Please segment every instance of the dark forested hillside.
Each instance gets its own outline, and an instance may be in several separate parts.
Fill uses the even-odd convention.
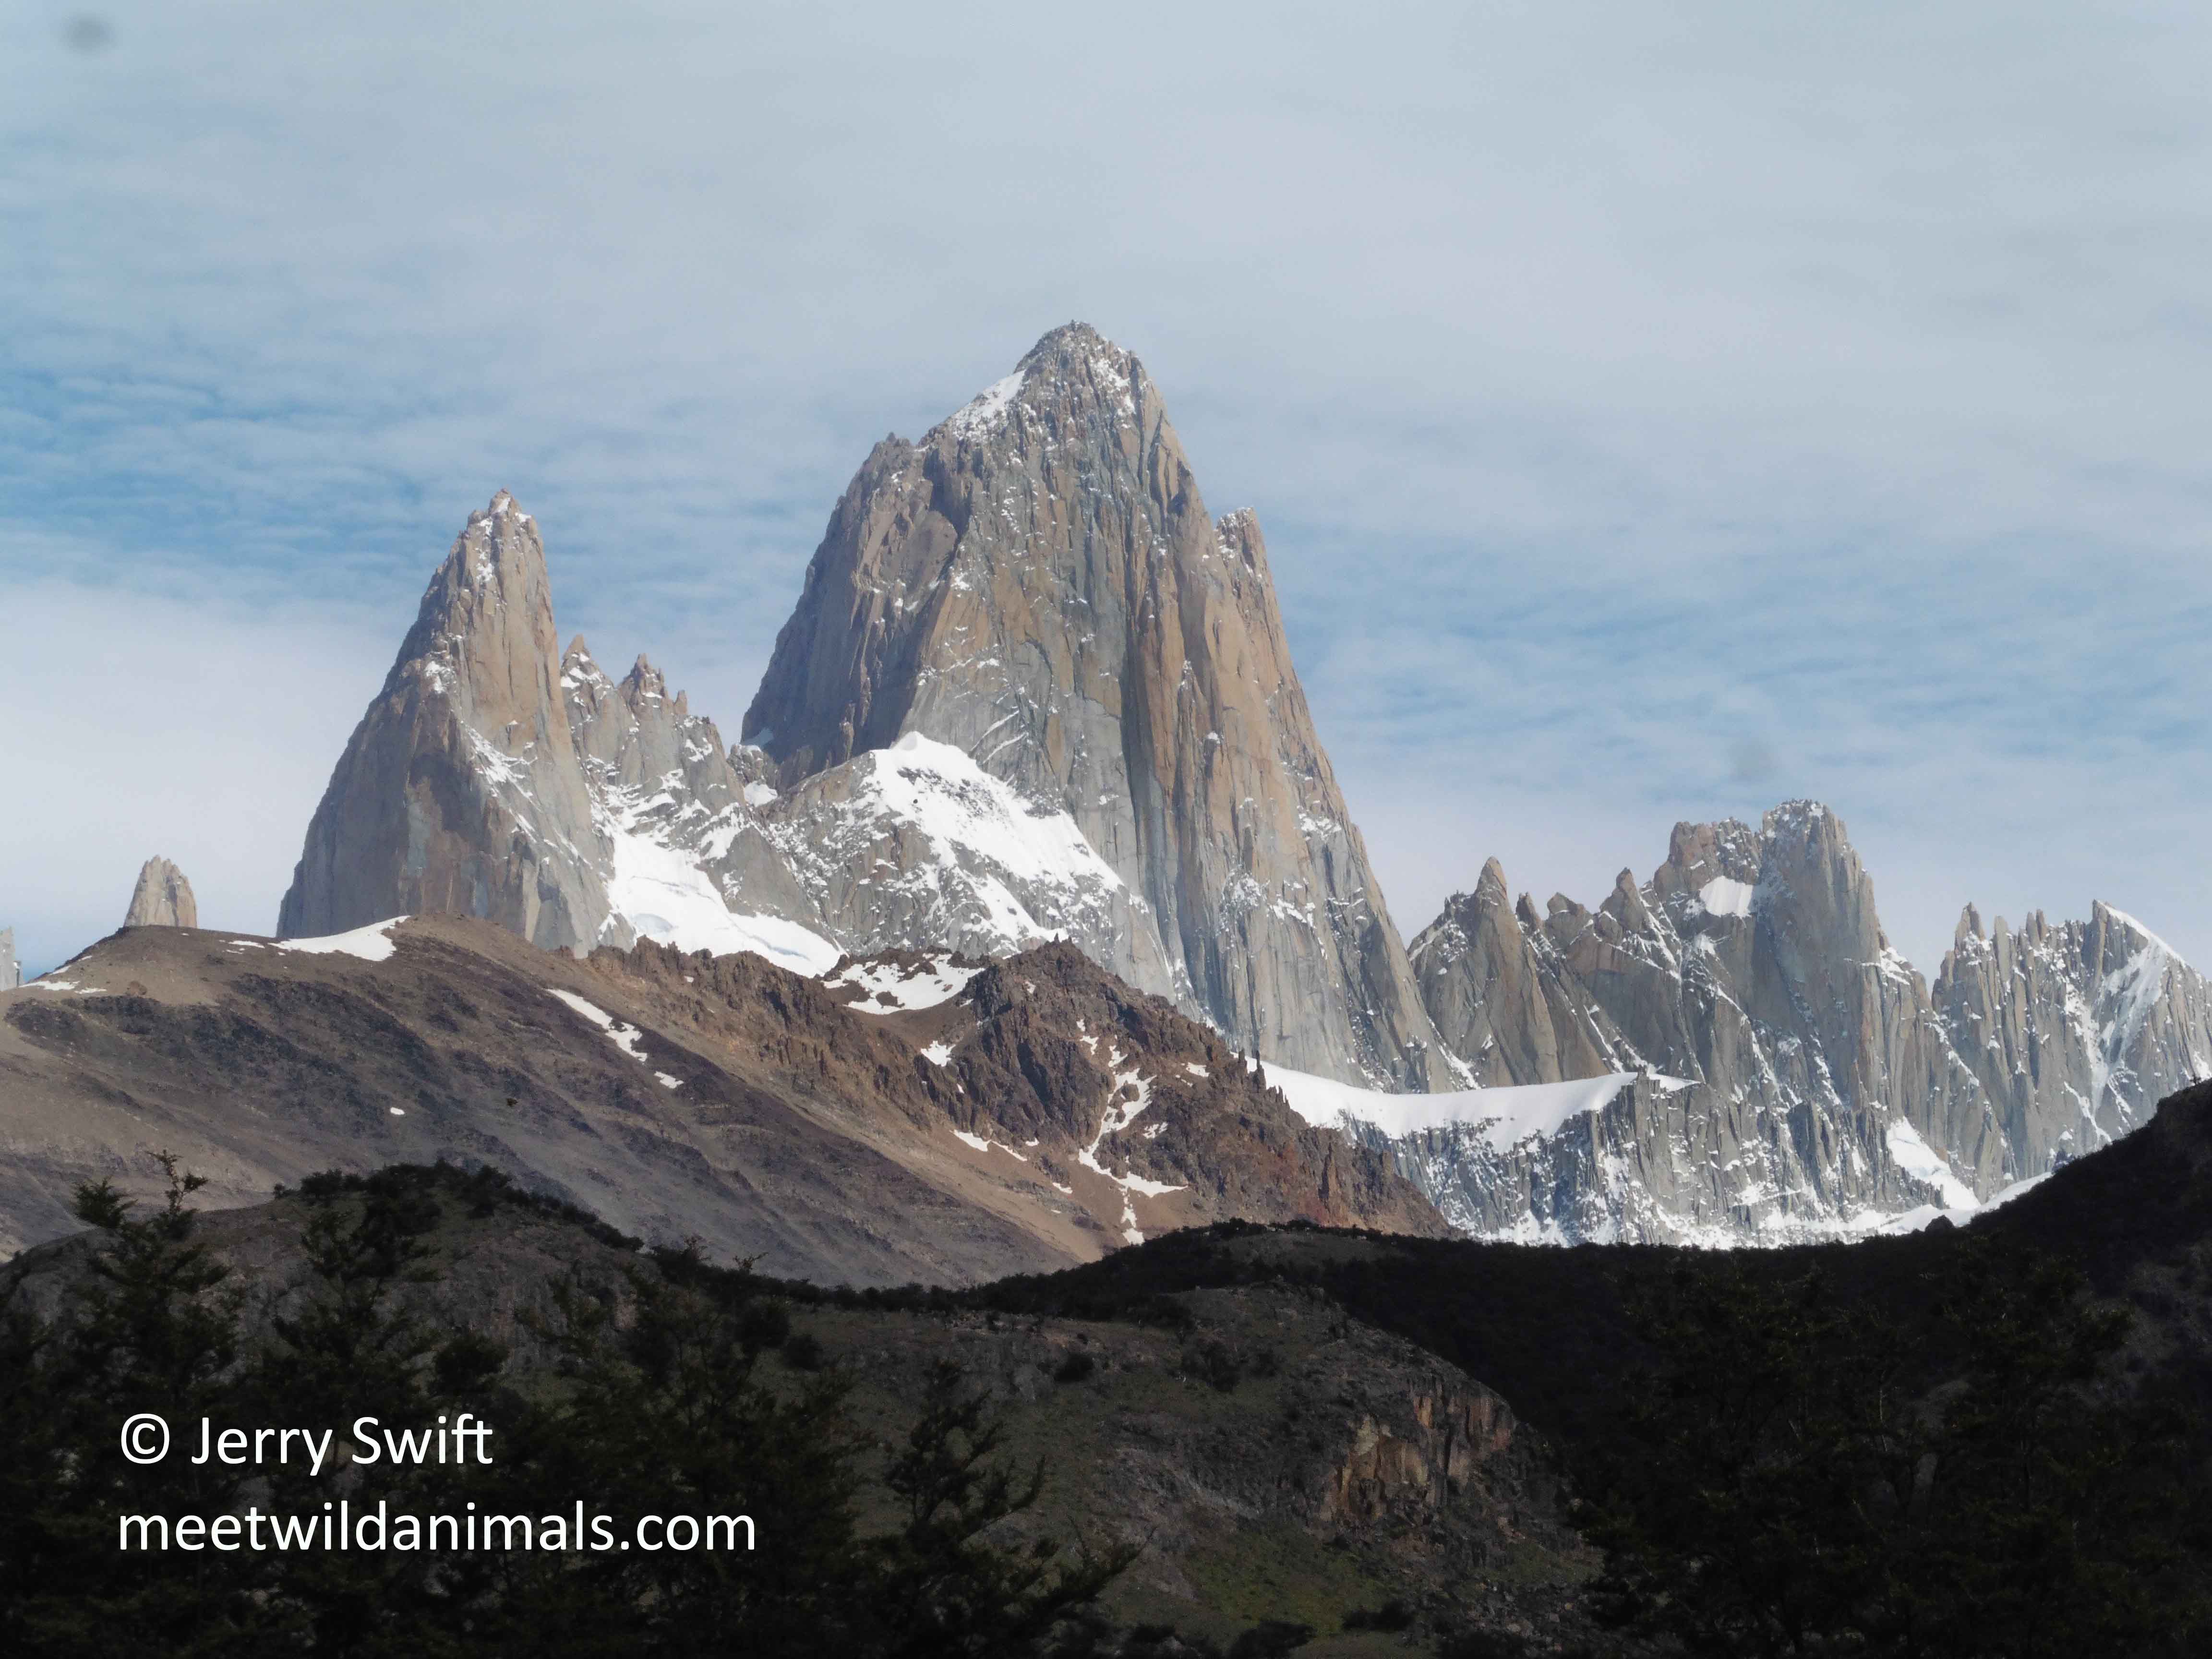
[[[0,1638],[20,1652],[599,1653],[1197,1654],[2175,1656],[2205,1651],[2212,1523],[2212,1086],[2170,1097],[2150,1126],[1963,1230],[1781,1252],[1522,1248],[1240,1222],[1179,1232],[1076,1269],[967,1289],[830,1287],[773,1279],[686,1251],[654,1250],[489,1172],[420,1167],[315,1180],[270,1206],[196,1218],[180,1181],[167,1207],[142,1214],[95,1185],[78,1197],[89,1231],[0,1269]],[[580,1551],[570,1538],[533,1553],[118,1555],[108,1536],[118,1514],[310,1507],[342,1489],[353,1504],[554,1516],[586,1493],[625,1527],[641,1511],[746,1504],[775,1526],[777,1553],[751,1560]],[[123,1415],[156,1408],[174,1421],[428,1421],[471,1410],[501,1425],[495,1468],[346,1471],[337,1486],[283,1472],[125,1465],[112,1439]]]
[[[2203,1650],[2212,1530],[2212,1085],[2166,1100],[2152,1124],[1971,1224],[1862,1243],[1741,1253],[1590,1246],[1559,1249],[1230,1225],[1182,1234],[1060,1275],[1007,1280],[969,1294],[1001,1310],[1139,1317],[1192,1286],[1283,1282],[1325,1293],[1350,1315],[1407,1337],[1488,1382],[1557,1443],[1582,1495],[1582,1522],[1613,1552],[1613,1610],[1625,1626],[1674,1632],[1697,1652],[2160,1653]]]

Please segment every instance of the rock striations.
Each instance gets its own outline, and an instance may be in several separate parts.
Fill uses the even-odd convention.
[[[720,957],[744,951],[818,981],[848,959],[920,951],[1001,961],[1057,940],[1261,1060],[1297,1114],[1381,1149],[1462,1230],[1528,1239],[1777,1240],[1856,1231],[1960,1213],[2143,1121],[2155,1099],[2212,1063],[2212,991],[2145,928],[2100,904],[2087,924],[1984,931],[1971,909],[1932,988],[1887,943],[1869,879],[1834,813],[1796,801],[1746,823],[1680,824],[1650,881],[1624,872],[1595,911],[1558,896],[1540,914],[1493,860],[1407,951],[1393,927],[1291,665],[1256,518],[1211,518],[1156,386],[1136,359],[1079,323],[1048,333],[1008,375],[921,437],[879,442],[838,501],[734,746],[642,657],[617,679],[576,640],[560,653],[538,529],[504,491],[468,520],[316,811],[279,926],[284,935],[332,935],[400,915],[460,913],[579,955],[647,939]]]
[[[1014,371],[914,444],[892,437],[878,445],[839,502],[744,726],[787,787],[916,735],[967,754],[1035,812],[1064,814],[1127,890],[1130,924],[1102,960],[1132,982],[1192,1005],[1245,1048],[1310,1070],[1418,1088],[1446,1083],[1404,954],[1310,716],[1282,629],[1258,522],[1248,511],[1212,520],[1157,389],[1137,359],[1080,324],[1045,336]]]
[[[167,858],[156,856],[147,860],[140,872],[123,926],[128,927],[156,926],[193,928],[198,926],[196,902],[190,884],[179,869]]]
[[[1944,1095],[1923,1127],[1940,1143],[2011,1178],[2035,1176],[2145,1124],[2163,1097],[2212,1074],[2212,988],[2167,945],[2134,919],[2099,901],[2087,921],[2052,926],[2033,912],[2015,934],[2001,916],[1985,938],[1975,908],[1966,907],[1930,994],[1958,1065],[1959,1086]]]
[[[488,918],[545,948],[592,946],[609,914],[600,848],[562,691],[551,602],[542,543],[535,523],[501,490],[468,524],[432,580],[389,676],[350,738],[307,831],[305,849],[279,913],[282,935],[331,935],[404,913],[447,912]]]
[[[2159,1097],[2203,1074],[2212,1056],[2212,1000],[2205,982],[2140,925],[2099,903],[2090,923],[2051,929],[2038,915],[2016,936],[2001,922],[1986,939],[1971,907],[1932,988],[1887,943],[1869,882],[1835,813],[1798,801],[1768,812],[1757,830],[1737,822],[1676,826],[1666,861],[1640,886],[1626,870],[1595,912],[1556,895],[1540,916],[1526,896],[1509,905],[1504,874],[1493,860],[1410,948],[1440,1038],[1484,1085],[1514,1087],[1617,1075],[1679,1079],[1684,1086],[1633,1090],[1510,1151],[1437,1132],[1405,1142],[1401,1159],[1455,1221],[1475,1231],[1564,1237],[1697,1237],[1849,1231],[1917,1211],[1963,1211],[2145,1121]]]
[[[1128,981],[1208,1020],[1241,1047],[1297,1066],[1391,1088],[1449,1083],[1418,988],[1317,737],[1289,656],[1255,519],[1209,519],[1156,389],[1135,359],[1079,324],[1050,333],[1008,377],[915,443],[881,443],[837,507],[734,750],[643,659],[617,683],[577,640],[556,659],[549,582],[537,528],[505,493],[473,517],[425,596],[418,622],[334,774],[283,908],[281,933],[331,933],[399,913],[455,912],[490,919],[545,946],[624,945],[641,934],[710,951],[750,949],[817,974],[845,953],[933,947],[1000,956],[1062,937]]]

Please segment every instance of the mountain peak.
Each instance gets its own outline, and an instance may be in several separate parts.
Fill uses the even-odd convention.
[[[1079,350],[1085,351],[1103,349],[1127,357],[1127,354],[1090,324],[1076,319],[1047,331],[1020,360],[1024,363],[1057,353]]]
[[[123,925],[126,927],[156,926],[191,928],[198,927],[196,903],[191,885],[180,870],[167,858],[157,855],[148,860],[143,866]]]
[[[569,732],[544,550],[536,526],[504,489],[471,514],[424,592],[416,622],[331,776],[279,916],[280,934],[334,934],[396,915],[455,910],[492,919],[546,947],[589,946],[605,912],[605,885],[592,866],[594,825]]]
[[[925,434],[924,445],[942,433],[961,442],[986,442],[1006,429],[1018,408],[1049,404],[1073,412],[1086,404],[1110,416],[1132,417],[1138,412],[1138,391],[1146,385],[1139,360],[1086,324],[1073,321],[1048,332],[1022,356],[1010,374],[990,385]]]
[[[1376,1080],[1448,1083],[1408,966],[1298,688],[1254,515],[1212,519],[1159,397],[1134,356],[1076,322],[1049,331],[1000,380],[913,445],[878,447],[840,499],[739,734],[771,757],[784,789],[916,732],[960,750],[1042,811],[1064,811],[1142,905],[1141,935],[1108,968],[1210,1018],[1240,1046],[1297,1068]]]

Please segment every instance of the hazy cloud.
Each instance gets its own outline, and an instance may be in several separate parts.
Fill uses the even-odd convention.
[[[89,54],[103,52],[112,44],[112,33],[103,19],[89,15],[80,15],[70,19],[63,28],[63,39],[70,48],[79,52]]]
[[[234,745],[302,769],[230,850],[239,925],[273,912],[314,794],[465,512],[507,486],[545,526],[562,617],[611,662],[643,647],[733,730],[836,492],[884,429],[916,433],[997,375],[1046,327],[1080,315],[1139,352],[1163,385],[1213,507],[1258,507],[1316,710],[1408,932],[1495,851],[1516,883],[1595,897],[1623,863],[1648,873],[1675,817],[1751,816],[1787,793],[1826,798],[1852,826],[1899,945],[1929,968],[1961,901],[2078,914],[2100,895],[2212,960],[2212,891],[2190,854],[2212,795],[2208,363],[2212,135],[2199,84],[2212,24],[2198,8],[1772,7],[1146,7],[1060,16],[1028,8],[384,7],[354,13],[249,0],[216,9],[116,5],[98,21],[129,49],[88,52],[52,13],[0,19],[0,569],[16,654],[0,751],[32,799],[115,820],[115,860],[181,846],[241,799],[180,766],[126,812],[100,785],[143,742],[215,760]],[[203,702],[72,705],[66,665],[111,653],[127,702],[136,630],[199,631],[262,673],[300,672],[276,737],[155,731]],[[35,890],[70,949],[111,923],[90,842],[35,809],[0,833],[0,911]]]

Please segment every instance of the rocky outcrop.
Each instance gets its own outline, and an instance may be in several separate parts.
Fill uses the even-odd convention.
[[[2014,933],[2000,916],[1985,937],[1975,907],[1966,906],[1931,992],[1964,1085],[1942,1097],[1928,1127],[1936,1144],[1972,1150],[2016,1177],[2037,1176],[2142,1125],[2162,1097],[2212,1073],[2212,988],[2167,945],[2134,919],[2098,901],[2087,921],[2052,926],[2038,911]]]
[[[1869,880],[1835,813],[1796,801],[1768,812],[1757,830],[1735,821],[1675,826],[1666,861],[1640,886],[1626,871],[1595,912],[1556,895],[1540,917],[1525,896],[1509,909],[1504,873],[1494,863],[1415,940],[1410,952],[1441,1038],[1480,1084],[1512,1086],[1644,1072],[1684,1085],[1637,1092],[1509,1153],[1454,1127],[1407,1139],[1399,1160],[1456,1224],[1485,1233],[1564,1238],[1782,1237],[1851,1227],[1925,1205],[1959,1212],[2142,1121],[2157,1099],[2203,1072],[2212,1046],[2206,983],[2144,928],[2100,903],[2090,923],[1983,933],[1971,907],[1933,989],[1887,945]]]
[[[1305,1125],[1236,1061],[1217,1034],[1121,984],[1064,943],[989,965],[933,957],[849,963],[828,983],[787,971],[756,952],[690,956],[650,939],[575,962],[469,917],[427,916],[297,946],[165,928],[125,929],[0,1006],[0,1253],[73,1229],[66,1196],[80,1181],[110,1176],[131,1193],[158,1188],[162,1150],[210,1180],[203,1203],[246,1204],[319,1169],[371,1170],[390,1162],[494,1164],[534,1189],[585,1205],[629,1233],[669,1242],[696,1235],[719,1255],[758,1259],[763,1271],[834,1283],[966,1282],[1068,1266],[1159,1231],[1227,1218],[1376,1227],[1442,1237],[1449,1229],[1389,1159]]]
[[[16,988],[21,984],[21,968],[15,951],[13,930],[0,928],[0,990]]]
[[[744,738],[770,757],[783,789],[916,736],[963,753],[1039,813],[1065,814],[1126,890],[1133,922],[1100,959],[1123,977],[1202,1012],[1241,1046],[1304,1069],[1414,1087],[1449,1081],[1403,952],[1314,728],[1285,642],[1258,522],[1249,512],[1211,519],[1157,389],[1138,360],[1080,324],[1048,334],[1012,374],[914,444],[894,437],[878,445],[841,499],[744,725]]]
[[[762,951],[787,966],[821,972],[842,954],[928,948],[1000,956],[1061,937],[1127,981],[1210,1020],[1242,1047],[1294,1066],[1394,1088],[1449,1083],[1449,1073],[1290,663],[1256,520],[1208,517],[1157,392],[1136,360],[1079,325],[1048,335],[1009,378],[915,443],[887,439],[841,501],[735,748],[643,659],[617,682],[577,639],[559,659],[538,530],[504,493],[471,520],[426,595],[416,625],[334,774],[281,913],[283,934],[336,933],[400,913],[481,915],[543,945],[578,948],[651,936],[696,949]]]
[[[1571,1001],[1560,1000],[1559,1019],[1553,1017],[1559,981],[1546,973],[1534,942],[1534,918],[1516,915],[1498,860],[1487,860],[1472,893],[1454,895],[1436,922],[1417,938],[1411,956],[1425,1000],[1444,1047],[1459,1060],[1465,1082],[1486,1087],[1534,1085],[1617,1071],[1614,1054],[1601,1052],[1589,1024]]]
[[[126,927],[154,926],[191,928],[198,927],[196,902],[190,884],[178,866],[164,857],[156,856],[147,860],[140,872],[123,925]]]
[[[388,678],[350,738],[307,830],[305,849],[282,906],[277,932],[284,937],[337,933],[398,915],[441,912],[484,917],[546,948],[590,948],[609,915],[604,872],[609,853],[599,841],[558,674],[557,646],[543,544],[536,524],[501,490],[468,524],[432,580]]]

